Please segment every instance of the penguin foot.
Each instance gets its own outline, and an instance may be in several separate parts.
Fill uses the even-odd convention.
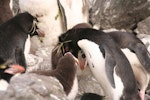
[[[12,64],[8,66],[10,67],[3,72],[6,73],[14,75],[18,73],[21,73],[25,72],[25,68],[23,66],[16,64]]]

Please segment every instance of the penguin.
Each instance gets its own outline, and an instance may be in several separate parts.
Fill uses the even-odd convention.
[[[0,65],[1,63],[0,68],[0,91],[6,91],[9,84],[10,80],[13,76],[19,75],[19,74],[24,72],[25,71],[24,67],[18,64],[13,64],[10,60],[4,61],[4,60],[0,58]],[[17,52],[15,56],[18,56],[20,55],[17,55]]]
[[[114,40],[119,46],[128,59],[130,63],[134,73],[136,80],[138,84],[138,86],[140,90],[140,94],[141,100],[144,100],[146,88],[148,87],[150,77],[149,74],[150,64],[149,60],[150,62],[149,54],[147,50],[145,45],[144,45],[142,41],[133,34],[132,33],[117,31],[113,31],[115,32],[108,32],[108,33]]]
[[[132,68],[131,67],[129,62],[123,53],[110,36],[102,31],[97,30],[90,28],[78,28],[74,29],[71,29],[59,36],[59,43],[63,44],[62,49],[62,53],[71,52],[74,56],[78,58],[78,57],[81,52],[80,51],[84,52],[88,65],[90,68],[93,74],[100,84],[103,90],[104,90],[105,98],[108,100],[140,100],[136,83]],[[80,59],[79,62],[80,64]]]
[[[4,23],[0,25],[0,46],[1,44],[0,51],[0,56],[1,62],[0,60],[0,65],[2,65],[6,62],[10,62],[9,63],[8,65],[15,64],[20,65],[15,67],[14,66],[3,68],[4,72],[6,72],[13,75],[14,74],[16,74],[16,70],[20,71],[22,72],[21,73],[25,72],[27,66],[26,63],[25,57],[24,55],[25,43],[28,37],[28,35],[32,36],[37,35],[42,36],[43,33],[40,33],[40,30],[37,29],[36,22],[37,20],[32,16],[29,13],[25,12],[26,13],[21,13],[15,16]],[[9,76],[8,80],[8,82],[10,78]],[[1,74],[3,74],[3,71],[2,72]],[[21,67],[21,70],[20,69]]]
[[[67,100],[74,100],[77,94],[78,90],[78,84],[76,72],[77,71],[78,63],[79,63],[77,59],[69,52],[65,53],[64,56],[60,53],[56,53],[56,52],[54,49],[52,56],[53,54],[52,59],[54,58],[54,62],[52,62],[53,65],[51,66],[54,66],[52,70],[48,71],[32,71],[32,73],[36,73],[37,74],[49,76],[54,77],[59,80],[59,81],[62,85],[67,96]],[[55,59],[58,58],[56,63]]]
[[[135,53],[131,52],[130,50],[126,48],[127,49],[121,49],[124,54],[125,54],[129,61],[133,70],[135,78],[137,82],[139,90],[140,90],[139,94],[141,98],[141,100],[146,100],[144,99],[145,97],[145,92],[148,86],[150,77],[148,72],[147,72],[143,66],[140,62]]]
[[[11,64],[9,65],[0,65],[0,91],[6,91],[8,86],[9,86],[10,79],[15,76],[19,75],[24,72],[24,68],[21,66],[17,64]]]
[[[30,13],[30,14],[38,19],[38,21],[37,25],[39,29],[45,33],[45,36],[41,38],[37,37],[35,37],[31,38],[31,46],[30,53],[35,54],[38,49],[38,48],[43,47],[47,47],[54,48],[57,43],[58,39],[58,35],[59,37],[60,33],[62,33],[64,29],[63,29],[65,25],[63,25],[62,20],[63,15],[60,9],[59,8],[59,4],[58,6],[60,0],[28,0],[19,0],[19,4],[20,12],[26,12]],[[52,52],[50,48],[50,50],[50,55]],[[51,10],[52,8],[53,10],[53,11]]]
[[[39,48],[48,48],[48,52],[45,53],[50,56],[49,59],[50,62],[44,66],[42,66],[42,69],[45,69],[45,67],[50,67],[46,65],[51,65],[51,61],[52,59],[50,58],[52,53],[52,49],[55,47],[58,42],[58,38],[60,34],[66,31],[66,29],[69,29],[76,24],[82,22],[88,22],[89,15],[88,17],[88,15],[89,11],[86,0],[19,0],[19,3],[20,11],[23,12],[25,11],[30,13],[30,14],[34,16],[38,19],[38,23],[37,25],[39,29],[45,33],[45,37],[38,39],[40,38],[36,37],[31,38],[31,46],[30,53],[36,55],[37,51],[39,51]],[[42,57],[44,60],[45,62],[45,58]],[[33,69],[35,69],[34,67]]]
[[[25,71],[24,67],[18,64],[13,64],[8,62],[10,61],[6,62],[2,62],[4,63],[0,65],[0,80],[5,80],[8,84],[12,76],[13,77],[15,75],[22,73]],[[0,58],[0,63],[2,61]]]
[[[133,34],[131,33],[118,31],[114,31],[112,32],[107,32],[115,41],[119,46],[119,47],[123,49],[126,48],[130,49],[133,53],[135,53],[138,58],[140,62],[145,68],[148,73],[150,73],[150,54],[147,49],[143,42]]]
[[[17,74],[25,72],[25,68],[22,66],[18,64],[13,64],[13,61],[11,60],[4,61],[1,57],[0,60],[0,79],[2,79],[9,83],[10,79],[11,79],[11,77]],[[20,62],[18,61],[17,60],[20,60],[22,56],[20,54],[17,50],[16,48],[15,52],[15,56],[17,62]]]

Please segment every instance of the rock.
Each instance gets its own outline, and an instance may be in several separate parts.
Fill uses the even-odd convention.
[[[39,70],[51,70],[52,69],[51,66],[52,66],[51,63],[51,56],[50,52],[52,48],[46,47],[41,47],[43,48],[39,48],[36,52],[35,54],[29,54],[26,56],[27,66],[28,64],[27,72],[33,71],[34,69],[34,71]]]
[[[9,19],[13,16],[9,5],[10,1],[11,0],[1,0],[0,3],[0,15],[1,13],[0,18],[0,24],[3,23]]]
[[[148,0],[136,0],[138,1],[130,0],[87,0],[89,3],[90,8],[91,6],[90,13],[90,22],[94,25],[95,25],[100,28],[105,29],[113,28],[122,29],[133,29],[135,28],[137,23],[142,20],[149,16],[150,16],[150,1]]]
[[[142,34],[146,34],[150,35],[150,17],[147,18],[143,20],[144,21],[139,22],[135,31],[137,32],[135,33]]]
[[[66,95],[61,84],[58,81],[58,80],[52,77],[44,76],[31,73],[26,73],[21,75],[12,77],[12,78],[8,87],[6,91],[0,91],[0,98],[3,98],[3,100],[40,100],[66,100]],[[78,76],[79,87],[79,91],[77,96],[76,96],[75,100],[80,100],[81,96],[85,93],[96,93],[102,95],[104,95],[102,90],[99,84],[95,79],[91,73],[90,69],[87,67],[82,73],[82,74]]]
[[[3,98],[3,100],[66,100],[66,95],[64,91],[62,86],[57,79],[53,77],[49,77],[35,74],[29,73],[25,73],[27,74],[21,74],[23,75],[16,76],[11,79],[10,84],[8,87],[7,91],[3,92],[0,92],[0,98]]]
[[[144,34],[138,34],[137,37],[141,39],[141,40],[146,46],[149,52],[150,52],[150,35]]]
[[[99,84],[93,76],[89,67],[86,67],[83,72],[79,75],[78,76],[79,91],[77,96],[75,100],[80,100],[81,96],[85,93],[95,93],[100,95],[104,95],[104,94]]]
[[[8,82],[2,79],[0,79],[0,91],[6,91],[9,84],[8,83]]]
[[[12,9],[13,15],[17,15],[19,12],[19,2],[18,4],[19,0],[12,0]]]

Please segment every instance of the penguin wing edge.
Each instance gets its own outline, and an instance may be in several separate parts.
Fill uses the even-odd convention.
[[[105,63],[105,67],[106,75],[112,87],[115,88],[115,87],[114,76],[113,78],[114,74],[113,76],[114,72],[114,70],[116,63],[112,55],[111,56],[111,52],[108,52],[108,49],[107,52],[105,51],[106,52],[105,55],[106,62]]]

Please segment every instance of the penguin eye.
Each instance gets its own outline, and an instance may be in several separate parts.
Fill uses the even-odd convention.
[[[82,50],[81,51],[82,56],[81,54],[82,58],[86,58],[86,56]]]
[[[82,54],[82,58],[86,58],[85,54]]]

